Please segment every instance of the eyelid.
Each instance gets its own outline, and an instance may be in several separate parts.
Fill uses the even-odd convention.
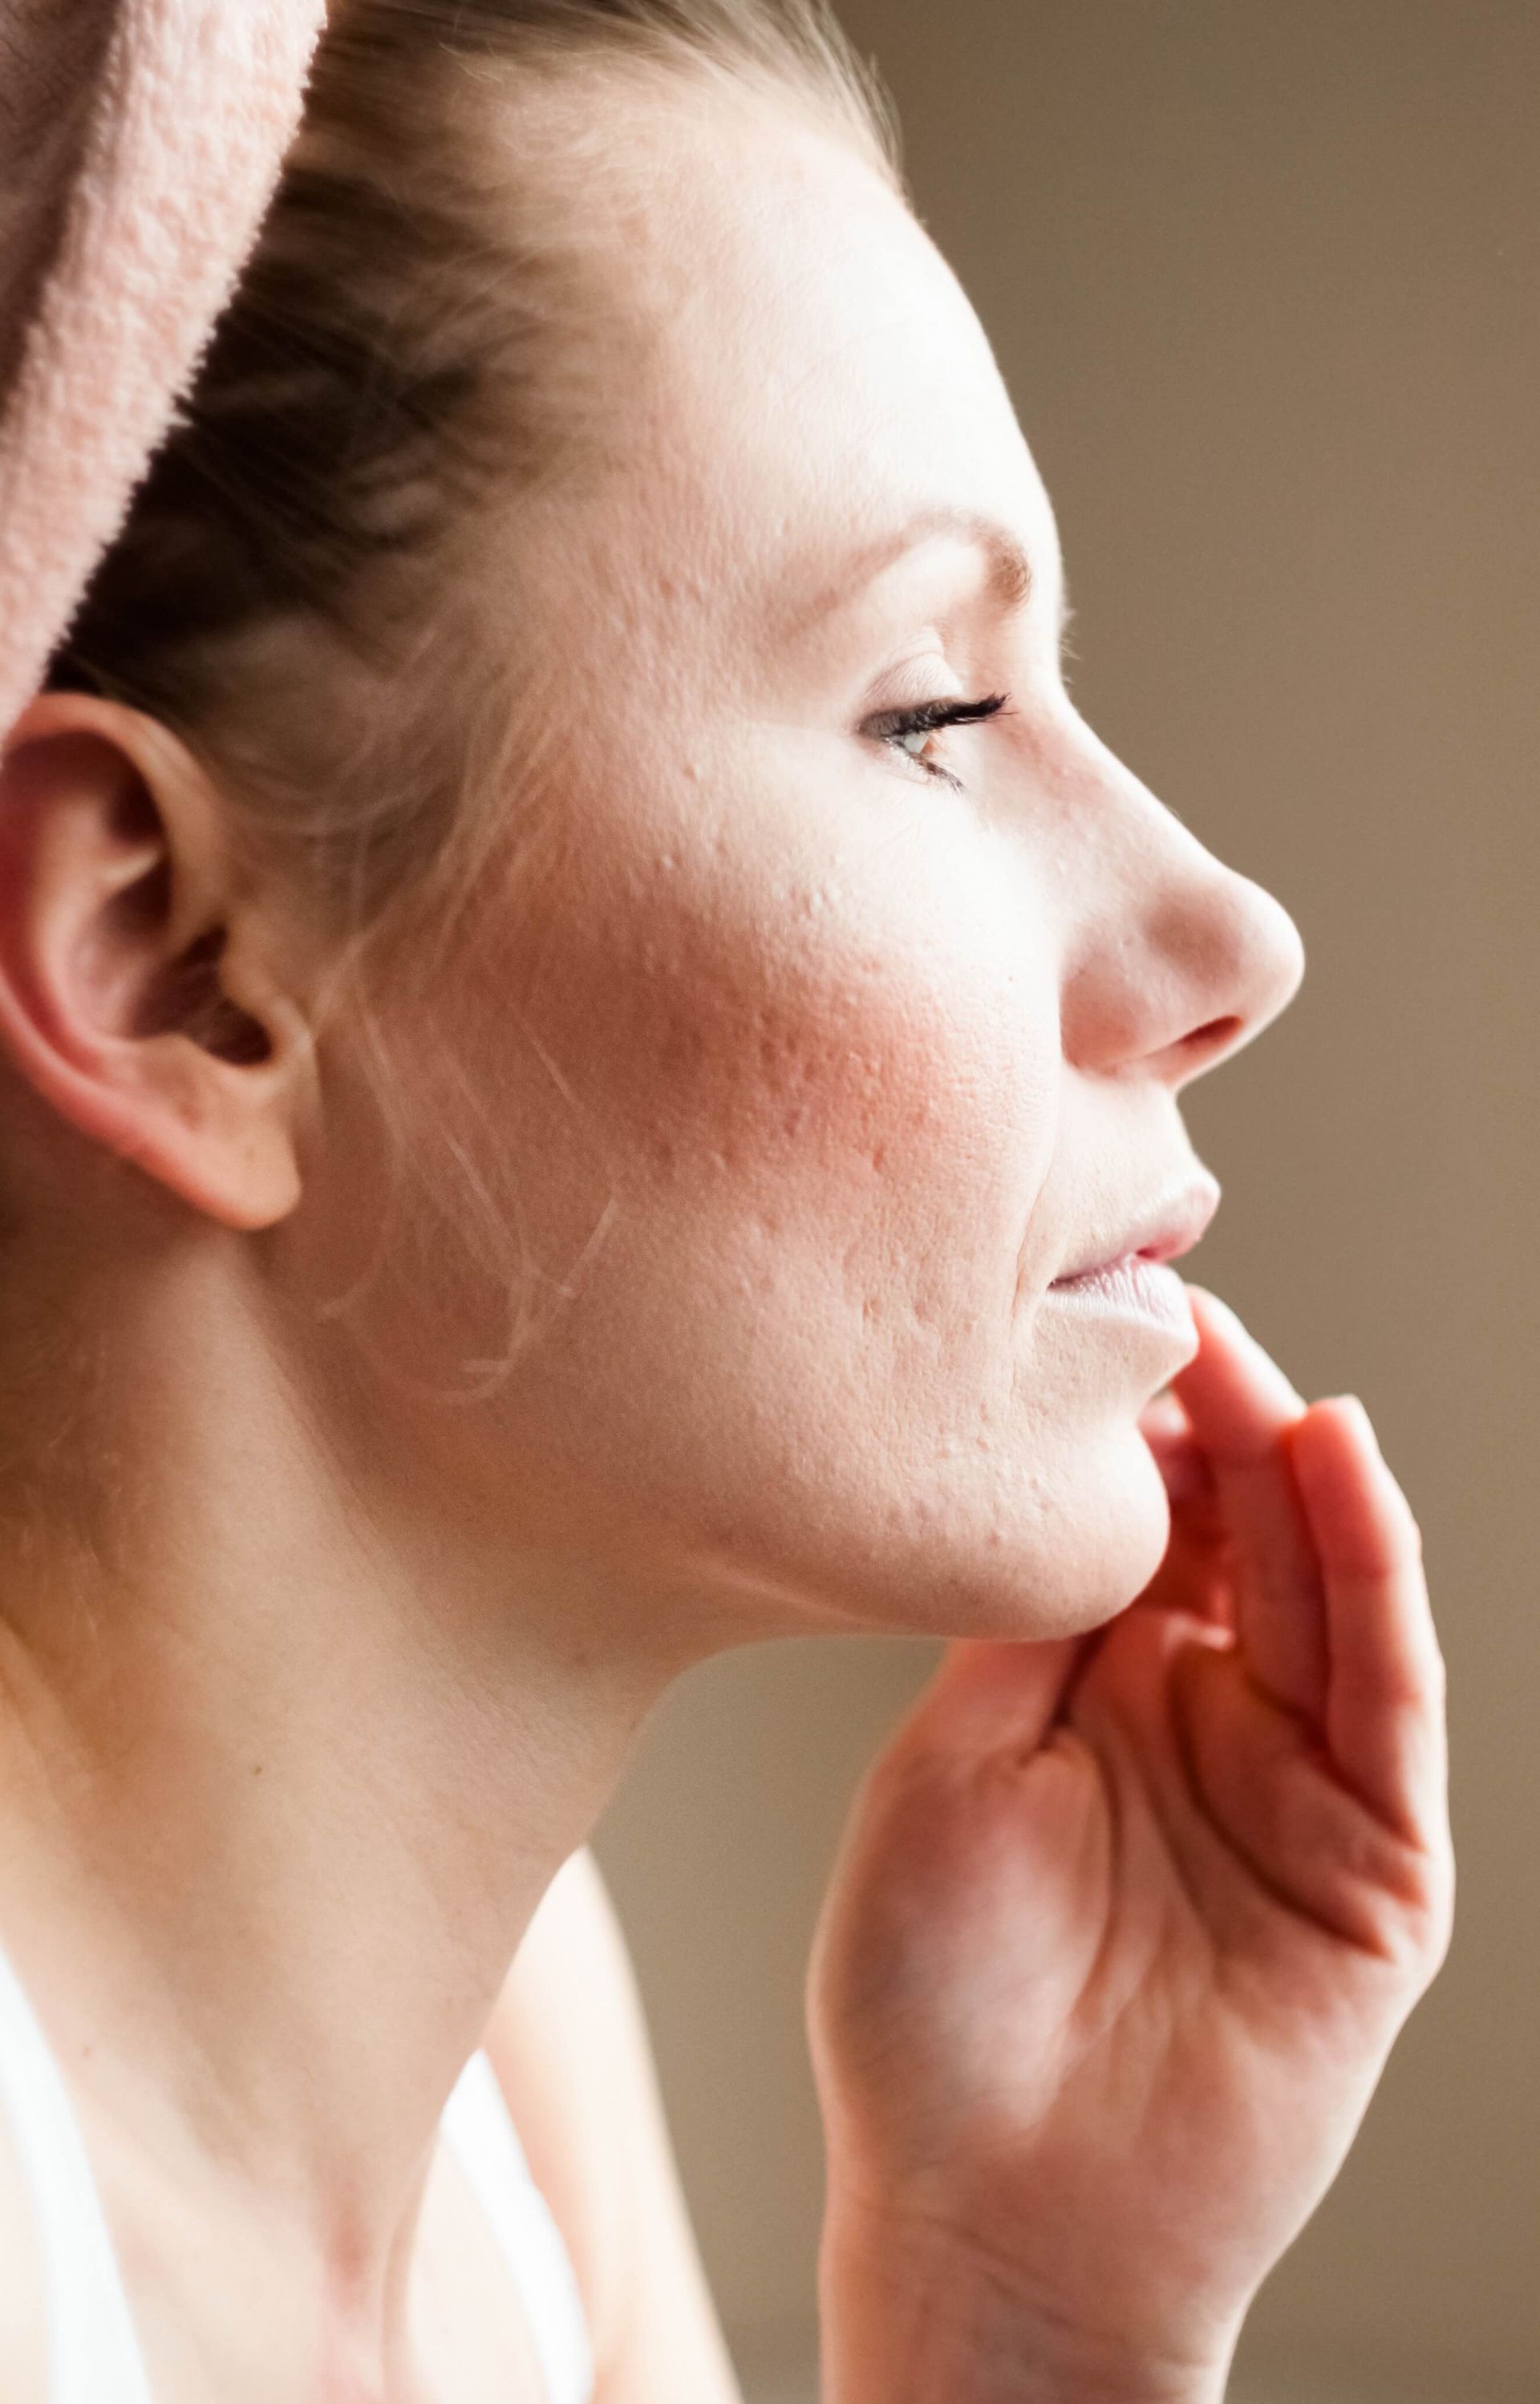
[[[881,714],[921,705],[941,696],[962,698],[966,691],[958,663],[948,656],[949,647],[936,629],[926,629],[918,646],[912,639],[884,665],[879,675],[866,688],[866,694]],[[876,695],[892,696],[876,703]]]
[[[863,733],[880,729],[887,734],[900,730],[917,731],[926,725],[937,732],[948,725],[981,722],[1007,709],[1010,694],[1001,692],[977,697],[963,694],[929,696],[911,705],[899,705],[871,714],[863,722]]]
[[[962,695],[935,697],[908,706],[899,706],[871,714],[861,724],[862,734],[897,752],[903,737],[944,733],[947,728],[979,723],[1009,710],[1010,694],[1002,692],[976,698]],[[916,771],[961,790],[961,780],[942,763],[927,761],[917,753],[903,753]]]

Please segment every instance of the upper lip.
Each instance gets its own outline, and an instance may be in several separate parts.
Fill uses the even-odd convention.
[[[1216,1180],[1206,1171],[1188,1172],[1127,1218],[1116,1230],[1101,1234],[1052,1282],[1058,1283],[1093,1274],[1136,1254],[1154,1261],[1171,1261],[1191,1250],[1200,1241],[1218,1208],[1222,1192]]]

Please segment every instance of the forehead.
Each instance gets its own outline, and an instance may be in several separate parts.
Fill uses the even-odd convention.
[[[687,90],[628,130],[644,167],[612,268],[644,332],[616,479],[608,495],[608,536],[679,591],[694,591],[769,628],[804,595],[821,610],[839,603],[841,577],[882,557],[898,531],[917,523],[990,519],[1018,538],[1050,611],[1057,608],[1060,566],[1052,513],[984,332],[956,278],[903,202],[852,144],[802,118],[789,102]]]

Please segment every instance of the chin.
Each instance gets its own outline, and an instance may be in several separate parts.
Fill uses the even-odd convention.
[[[1017,1547],[993,1545],[987,1590],[975,1586],[967,1607],[968,1625],[950,1628],[948,1634],[1035,1641],[1084,1633],[1105,1624],[1127,1608],[1151,1581],[1166,1552],[1170,1528],[1169,1498],[1159,1471],[1138,1428],[1128,1424],[1080,1447],[1055,1464],[1055,1474],[1042,1480],[1033,1528]],[[1015,1572],[1008,1580],[1000,1573],[1009,1563]]]
[[[714,1530],[703,1552],[712,1590],[735,1596],[751,1616],[754,1638],[820,1631],[1040,1642],[1089,1631],[1113,1619],[1142,1592],[1161,1562],[1169,1536],[1169,1504],[1160,1473],[1131,1412],[1085,1430],[1057,1430],[1046,1443],[1001,1447],[988,1455],[949,1447],[945,1466],[912,1456],[895,1479],[892,1459],[883,1461],[883,1476],[855,1494],[847,1484],[804,1486],[789,1498],[786,1480],[755,1479],[754,1499],[775,1501],[771,1520]]]

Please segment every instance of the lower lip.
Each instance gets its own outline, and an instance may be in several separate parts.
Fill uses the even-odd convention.
[[[1102,1314],[1141,1320],[1191,1338],[1197,1333],[1185,1285],[1173,1267],[1138,1255],[1126,1256],[1083,1275],[1054,1281],[1047,1293],[1075,1307]]]

